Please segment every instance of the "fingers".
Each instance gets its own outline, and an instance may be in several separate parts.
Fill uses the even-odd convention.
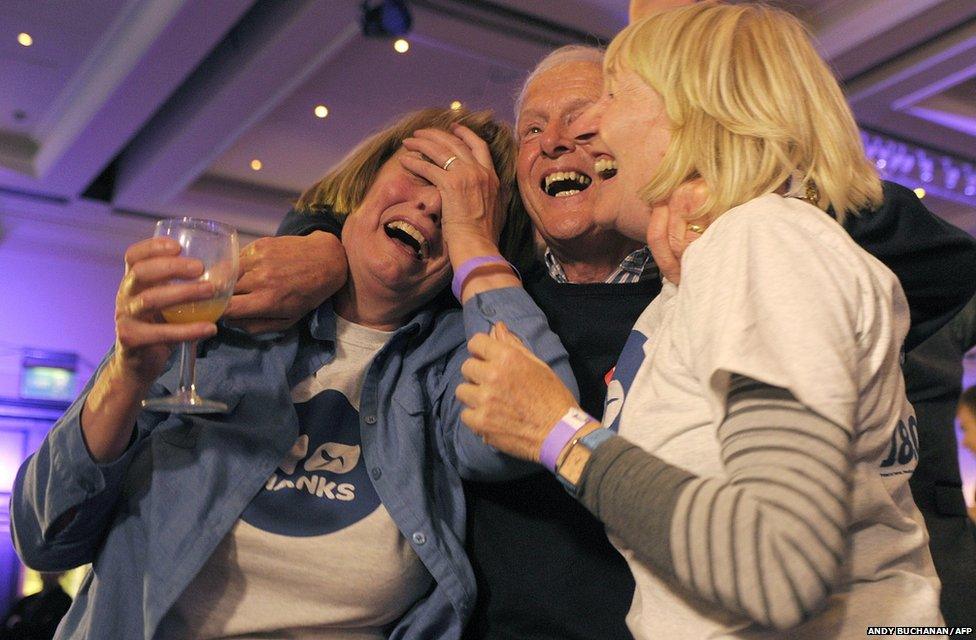
[[[239,258],[239,270],[238,275],[239,279],[254,268],[259,262],[267,258],[266,254],[270,252],[274,238],[260,238],[248,244],[240,251]]]
[[[463,141],[479,164],[486,167],[493,167],[494,165],[487,142],[466,126],[458,124],[454,124],[451,129],[454,135]]]
[[[462,364],[461,373],[465,380],[473,385],[482,384],[493,379],[495,367],[485,361],[474,358],[469,358]]]
[[[647,242],[656,263],[662,274],[671,282],[677,284],[680,277],[680,261],[673,253],[669,237],[669,230],[670,214],[669,207],[665,204],[653,206],[647,231]]]
[[[263,290],[270,290],[274,285],[269,280],[267,273],[263,270],[253,268],[240,274],[234,288],[234,294],[247,294]]]
[[[140,289],[165,283],[175,279],[189,280],[200,277],[204,271],[204,266],[200,260],[175,256],[147,257],[132,263],[129,268],[128,278],[135,287]]]
[[[675,259],[679,261],[684,249],[686,234],[688,232],[686,220],[680,215],[676,215],[675,207],[669,206],[668,225],[667,231],[669,248]]]
[[[674,255],[679,260],[690,243],[699,238],[709,224],[701,212],[707,199],[708,194],[707,187],[703,179],[697,178],[684,183],[676,189],[669,201],[670,216],[669,229],[670,238]]]
[[[454,156],[455,162],[474,161],[470,156],[470,151],[466,150],[463,155],[450,149],[439,143],[439,141],[424,138],[414,137],[410,137],[403,140],[403,146],[410,151],[418,153],[429,159],[431,164],[445,171],[444,166],[448,159]]]
[[[500,359],[513,350],[513,346],[506,342],[493,338],[488,334],[482,333],[478,333],[471,338],[467,343],[469,354],[474,357],[484,360],[496,360]]]
[[[449,157],[456,156],[460,159],[471,162],[476,161],[472,150],[466,142],[451,132],[439,129],[428,128],[415,131],[411,137],[404,141],[405,147],[407,140],[422,146],[429,151],[421,151],[442,167]]]
[[[462,383],[456,388],[455,393],[457,399],[469,408],[479,406],[480,402],[480,391],[476,384]]]
[[[398,156],[400,164],[409,171],[417,175],[438,187],[442,187],[446,175],[445,171],[431,162],[421,159],[419,155],[407,154]]]
[[[217,333],[216,323],[200,322],[180,324],[167,324],[142,322],[133,318],[124,318],[117,322],[117,338],[120,345],[126,349],[136,349],[143,347],[165,344],[173,345],[182,342],[204,339],[211,337]]]
[[[231,298],[223,316],[227,319],[245,320],[258,318],[267,315],[267,311],[273,302],[273,295],[271,291],[265,289],[260,291],[240,293],[236,293]]]
[[[140,261],[153,257],[164,256],[174,256],[179,254],[181,250],[180,244],[171,238],[161,237],[154,237],[137,242],[129,246],[125,254],[125,263],[128,268]]]
[[[504,322],[500,321],[494,324],[489,334],[492,337],[514,347],[521,348],[528,351],[521,339],[508,329]]]
[[[129,316],[138,317],[154,316],[164,309],[181,303],[213,299],[216,290],[211,282],[192,282],[190,283],[176,283],[148,288],[137,295],[129,299],[127,312]]]

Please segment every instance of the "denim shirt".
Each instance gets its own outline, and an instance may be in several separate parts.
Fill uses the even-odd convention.
[[[80,413],[91,384],[52,429],[40,448],[19,470],[11,501],[11,526],[16,548],[27,565],[42,570],[63,570],[89,562],[93,565],[59,630],[57,638],[155,638],[164,615],[183,592],[292,445],[299,432],[289,387],[334,357],[335,317],[325,304],[312,317],[306,328],[260,340],[225,331],[209,342],[197,365],[197,387],[201,395],[228,403],[229,414],[181,416],[142,412],[129,447],[120,458],[103,466],[91,460],[81,434]],[[469,300],[462,311],[422,311],[396,332],[371,363],[363,383],[360,405],[364,460],[381,501],[437,583],[428,596],[415,604],[391,630],[391,639],[458,638],[475,602],[475,580],[464,550],[465,510],[461,479],[505,479],[536,468],[501,455],[461,424],[454,390],[461,381],[460,367],[467,356],[465,339],[502,320],[575,391],[566,352],[531,299],[518,287],[485,292]],[[152,396],[167,394],[176,386],[178,372],[174,366],[153,385]],[[314,357],[296,358],[300,349],[313,349]]]

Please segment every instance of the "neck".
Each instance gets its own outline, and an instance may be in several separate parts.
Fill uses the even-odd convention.
[[[602,283],[617,269],[626,257],[643,246],[639,242],[618,235],[613,238],[602,237],[600,243],[552,243],[548,245],[550,250],[562,268],[569,282],[579,284]]]
[[[403,311],[403,300],[383,300],[375,298],[363,299],[363,296],[356,296],[354,284],[349,280],[346,285],[335,295],[333,303],[335,312],[344,319],[350,322],[367,327],[384,331],[393,331],[404,325],[408,316]]]

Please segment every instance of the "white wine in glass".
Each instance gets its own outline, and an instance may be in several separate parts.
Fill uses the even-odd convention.
[[[214,221],[190,218],[160,220],[156,226],[154,237],[169,237],[177,241],[182,248],[181,256],[198,259],[203,263],[204,273],[196,280],[214,283],[215,295],[212,299],[184,303],[163,309],[162,316],[169,323],[214,322],[221,316],[233,292],[238,272],[238,241],[236,229]],[[228,411],[228,407],[223,403],[202,398],[196,393],[195,382],[196,340],[180,344],[180,377],[177,391],[171,396],[143,400],[142,406],[150,410],[174,413],[220,413]]]

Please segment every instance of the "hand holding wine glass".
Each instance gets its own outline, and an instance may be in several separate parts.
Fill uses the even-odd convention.
[[[116,341],[112,355],[98,373],[85,400],[81,421],[83,438],[90,455],[98,463],[108,463],[122,455],[129,445],[142,403],[154,381],[162,374],[174,345],[184,343],[182,365],[190,368],[190,374],[183,373],[184,387],[192,392],[192,367],[196,341],[214,336],[218,329],[212,320],[196,320],[197,309],[204,308],[215,319],[220,313],[211,300],[229,297],[236,271],[236,236],[232,229],[225,228],[218,235],[223,239],[206,241],[223,246],[215,259],[213,252],[196,259],[201,244],[163,230],[177,227],[183,221],[160,221],[155,237],[137,242],[128,248],[125,255],[125,272],[117,292],[115,313]],[[172,317],[188,320],[181,323],[166,323],[163,310]],[[189,403],[191,409],[208,408],[199,402]],[[174,411],[171,406],[160,411]],[[189,246],[189,255],[182,244]]]
[[[131,270],[143,272],[135,277],[145,288],[136,299],[136,307],[160,316],[173,327],[154,327],[145,333],[163,338],[184,335],[181,344],[179,389],[171,396],[142,401],[143,408],[174,413],[209,413],[227,411],[226,405],[202,398],[195,391],[196,340],[212,333],[212,324],[220,317],[232,293],[237,275],[238,246],[236,230],[214,221],[183,218],[158,221],[154,238],[170,238],[178,243],[182,260],[160,256],[133,265]],[[148,360],[145,364],[153,368],[159,367],[158,356],[162,353],[158,346],[145,351]],[[172,244],[154,240],[156,247],[169,247],[172,251]]]

